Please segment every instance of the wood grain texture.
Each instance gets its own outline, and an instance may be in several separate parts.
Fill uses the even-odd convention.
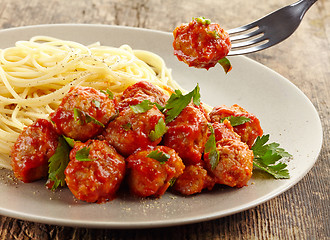
[[[287,78],[304,92],[314,105],[319,113],[323,125],[324,139],[323,147],[319,158],[312,170],[297,184],[291,189],[277,197],[261,205],[241,213],[215,220],[196,224],[168,228],[140,230],[117,230],[73,228],[28,222],[7,217],[0,215],[0,239],[107,239],[111,240],[124,239],[143,239],[147,240],[164,239],[208,240],[213,239],[330,239],[329,205],[330,112],[330,0],[319,0],[307,13],[302,23],[296,32],[287,40],[272,48],[247,56],[269,67]],[[206,16],[219,23],[226,29],[240,26],[259,18],[268,13],[293,2],[289,0],[268,1],[264,0],[233,0],[229,1],[221,0],[198,0],[192,1],[166,0],[82,0],[78,1],[56,0],[47,1],[41,0],[0,0],[0,29],[30,25],[56,23],[83,23],[112,24],[148,28],[171,32],[180,23],[189,21],[193,16]]]

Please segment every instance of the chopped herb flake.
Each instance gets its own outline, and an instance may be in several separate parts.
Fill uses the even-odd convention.
[[[81,125],[85,125],[83,124],[91,122],[98,125],[102,127],[105,127],[105,125],[93,117],[81,110],[77,108],[74,108],[74,117],[75,121],[76,121]]]
[[[155,126],[155,130],[152,130],[149,135],[149,139],[152,141],[154,141],[158,139],[164,135],[167,131],[168,128],[167,128],[163,118],[160,118],[158,122]]]
[[[154,159],[158,161],[162,164],[166,164],[165,163],[170,157],[170,155],[161,151],[155,150],[151,152],[146,156],[153,159]]]
[[[230,71],[231,71],[232,67],[232,66],[229,60],[227,60],[229,59],[225,57],[221,59],[217,62],[223,67],[223,68],[226,74],[227,73]]]
[[[204,18],[206,17],[199,17],[195,18],[196,21],[201,24],[207,25],[211,23],[211,20],[209,19]]]
[[[101,92],[109,96],[107,97],[110,99],[114,99],[114,96],[112,92],[108,89],[104,90],[100,90]]]
[[[122,127],[125,131],[129,131],[131,129],[132,125],[132,124],[128,122],[128,123],[122,125]]]
[[[88,158],[90,150],[90,148],[84,147],[82,148],[76,152],[76,157],[75,155],[76,160],[81,161],[92,161],[92,159]]]
[[[99,102],[101,101],[96,100],[92,100],[92,101],[94,104],[96,108],[100,108],[101,103]]]
[[[230,117],[225,117],[220,119],[221,124],[226,118],[230,123],[232,127],[237,126],[245,123],[250,121],[252,119],[242,116],[228,116]]]
[[[63,135],[62,135],[65,140],[70,147],[73,148],[76,141],[74,139],[67,137]]]
[[[209,154],[208,157],[210,161],[212,171],[213,170],[217,167],[220,157],[220,154],[217,148],[216,149],[216,144],[215,135],[213,127],[210,123],[208,123],[208,127],[211,133],[205,145],[205,147],[204,152]]]
[[[153,109],[154,104],[155,103],[153,103],[148,100],[144,100],[140,103],[135,105],[130,105],[130,107],[134,113],[143,113],[151,109],[152,107]]]

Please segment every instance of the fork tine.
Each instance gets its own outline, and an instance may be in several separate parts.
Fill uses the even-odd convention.
[[[244,54],[256,52],[262,50],[271,46],[272,46],[272,43],[269,41],[263,44],[259,45],[255,45],[247,48],[239,49],[231,49],[231,50],[228,55],[229,56],[242,55]]]
[[[233,36],[230,37],[231,42],[235,41],[240,40],[246,39],[251,37],[256,36],[261,33],[264,32],[259,28],[257,29],[256,30],[246,34],[237,35]]]
[[[249,24],[239,27],[232,29],[226,30],[227,33],[231,35],[234,34],[249,30],[250,29],[251,29],[258,26],[257,23],[257,21],[256,21],[254,22],[253,22]]]
[[[247,41],[237,43],[233,43],[232,45],[232,49],[238,48],[245,47],[256,44],[268,39],[269,38],[264,35],[261,36],[261,37]]]

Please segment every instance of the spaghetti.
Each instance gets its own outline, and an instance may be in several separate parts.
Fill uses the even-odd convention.
[[[103,46],[99,43],[86,46],[76,42],[63,40],[44,36],[36,36],[27,41],[17,41],[15,47],[0,50],[0,167],[10,168],[10,155],[11,149],[21,131],[27,126],[31,124],[38,118],[48,118],[49,114],[54,111],[60,103],[63,97],[72,86],[91,86],[97,89],[108,89],[116,95],[120,94],[129,86],[139,81],[148,81],[162,89],[169,94],[175,89],[180,89],[179,85],[171,78],[171,73],[160,56],[144,50],[132,50],[130,46],[124,45],[118,48]]]

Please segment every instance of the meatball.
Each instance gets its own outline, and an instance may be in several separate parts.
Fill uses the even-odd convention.
[[[150,136],[151,131],[154,131],[156,125],[160,119],[165,119],[164,115],[160,112],[156,106],[152,106],[154,107],[143,113],[135,113],[131,108],[127,108],[120,112],[119,116],[116,119],[109,123],[103,134],[104,139],[114,146],[119,153],[126,157],[127,157],[131,154],[138,149],[143,149],[147,148],[151,146],[156,146],[161,141],[162,137],[160,137],[157,139],[150,139],[149,134]]]
[[[158,146],[153,149],[143,150],[138,151],[130,156],[126,159],[127,163],[127,168],[128,184],[131,192],[135,195],[141,197],[146,197],[151,196],[158,197],[162,196],[171,184],[171,181],[178,177],[178,176],[182,174],[185,167],[181,159],[178,155],[173,149],[163,146]],[[150,156],[150,154],[155,151],[157,153],[161,153],[167,155],[168,159],[165,161],[158,160]]]
[[[127,88],[123,93],[118,100],[118,110],[121,111],[131,105],[135,105],[140,103],[144,100],[148,100],[152,102],[154,102],[164,107],[169,97],[165,92],[161,90],[154,85],[148,82],[144,81],[141,81]]]
[[[105,94],[91,87],[77,87],[71,89],[68,94],[66,94],[61,103],[54,113],[51,114],[51,120],[54,122],[59,133],[79,141],[85,141],[101,133],[104,127],[116,114],[116,106],[115,101],[111,99]]]
[[[70,190],[77,199],[89,202],[94,202],[101,203],[110,200],[112,200],[124,177],[125,173],[125,160],[107,141],[93,140],[88,140],[86,143],[76,142],[70,153],[70,161],[65,170],[65,181]],[[87,151],[87,155],[88,159],[83,161],[76,157],[79,151]]]
[[[244,143],[236,139],[222,139],[215,144],[219,152],[220,156],[219,162],[217,166],[211,166],[208,152],[204,156],[204,160],[206,164],[206,168],[214,175],[216,183],[227,185],[231,187],[237,187],[239,188],[245,186],[251,177],[252,176],[253,162],[253,151]]]
[[[231,47],[231,43],[229,38],[229,34],[222,29],[218,24],[212,23],[211,24],[209,20],[200,18],[196,18],[190,23],[179,26],[175,29],[173,33],[174,37],[173,45],[174,49],[174,53],[180,61],[183,61],[191,67],[202,68],[208,69],[215,66],[219,60],[225,57],[229,52]]]
[[[173,189],[183,195],[190,195],[194,194],[199,193],[204,189],[206,189],[210,190],[214,187],[215,182],[212,177],[209,176],[207,172],[202,166],[198,165],[190,165],[185,168],[183,174],[178,177],[175,182],[173,186]]]
[[[248,112],[237,104],[235,104],[230,107],[224,106],[224,105],[212,108],[214,109],[209,114],[212,122],[220,122],[222,118],[233,116],[238,117],[246,117],[250,119],[250,121],[240,125],[236,126],[234,126],[234,130],[237,134],[241,136],[241,141],[247,143],[250,148],[253,146],[255,140],[258,136],[262,136],[263,132],[262,128],[261,128],[259,119],[254,115]]]
[[[226,118],[223,122],[223,123],[216,122],[212,123],[213,129],[214,129],[215,139],[216,142],[221,140],[222,139],[234,139],[241,140],[241,138],[234,130],[230,123]]]
[[[168,128],[167,132],[163,138],[163,144],[175,150],[183,160],[185,165],[193,165],[198,163],[201,161],[203,150],[204,152],[204,146],[207,140],[208,130],[208,122],[206,118],[202,112],[192,104],[188,104],[182,111],[175,119],[167,124]]]
[[[59,136],[57,134],[55,129],[51,123],[47,120],[43,119],[38,119],[31,125],[25,128],[21,133],[15,143],[12,149],[11,156],[11,164],[16,178],[24,182],[31,182],[48,176],[48,161],[51,156],[55,153],[58,143]]]

